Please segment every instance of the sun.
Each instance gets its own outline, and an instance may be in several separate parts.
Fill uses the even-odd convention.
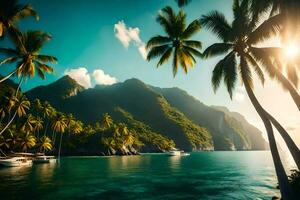
[[[284,53],[286,57],[286,58],[291,59],[293,59],[298,56],[299,52],[299,48],[296,44],[292,43],[288,44],[284,49]]]

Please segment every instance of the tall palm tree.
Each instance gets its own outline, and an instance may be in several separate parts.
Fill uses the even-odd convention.
[[[187,73],[189,67],[193,67],[196,62],[195,56],[201,57],[201,53],[199,51],[201,48],[201,42],[196,40],[189,39],[196,33],[200,30],[200,24],[198,20],[195,20],[186,27],[186,14],[182,10],[177,14],[173,11],[171,7],[166,7],[162,9],[157,18],[157,22],[162,26],[167,36],[163,36],[159,35],[152,37],[147,43],[146,47],[149,51],[148,50],[147,60],[149,61],[155,58],[160,57],[160,58],[157,64],[157,67],[165,63],[172,57],[173,63],[173,77],[177,74],[179,64],[181,66],[185,73]]]
[[[234,20],[230,25],[224,15],[218,11],[214,11],[205,16],[203,16],[201,20],[202,24],[216,34],[218,38],[223,41],[220,43],[216,43],[208,47],[204,52],[205,57],[215,56],[225,54],[227,55],[217,63],[213,71],[212,80],[212,84],[215,91],[216,91],[224,77],[224,81],[231,98],[239,75],[243,83],[247,93],[255,109],[264,123],[267,133],[271,152],[283,200],[284,199],[294,199],[292,191],[289,185],[287,176],[280,158],[277,147],[271,123],[267,114],[257,99],[253,91],[252,69],[254,70],[263,84],[264,82],[264,76],[260,66],[253,56],[251,50],[251,40],[256,41],[266,36],[263,34],[252,34],[257,30],[252,26],[250,26],[251,22],[248,9],[249,7],[247,0],[240,1],[238,0],[234,0],[233,7],[233,12]]]
[[[43,119],[46,123],[46,125],[44,131],[44,135],[46,135],[48,128],[49,124],[53,118],[54,117],[56,116],[56,111],[51,105],[49,102],[45,101],[42,105],[41,108],[40,112],[41,112]]]
[[[113,121],[111,117],[108,113],[104,113],[102,116],[102,118],[101,122],[102,126],[106,129],[110,128],[113,124]]]
[[[12,76],[16,74],[21,77],[19,85],[20,88],[23,78],[33,77],[37,71],[39,77],[43,79],[45,78],[45,73],[53,73],[53,68],[46,64],[49,62],[54,63],[58,60],[53,56],[40,54],[40,52],[45,43],[51,39],[50,35],[42,31],[29,31],[25,33],[19,33],[12,37],[15,47],[14,49],[10,48],[0,48],[0,53],[1,53],[7,56],[5,59],[0,62],[0,65],[7,64],[16,63],[16,69],[0,80],[0,83],[6,80]]]
[[[35,17],[37,21],[39,17],[36,11],[28,4],[24,5],[17,2],[19,1],[15,0],[0,0],[0,36],[1,38],[4,34],[6,30],[16,30],[15,24],[20,20],[26,17],[31,17],[29,16]]]
[[[43,121],[40,117],[36,117],[34,127],[34,132],[37,132],[37,137],[39,137],[40,133],[39,135],[40,132],[43,128]]]
[[[30,103],[26,97],[24,96],[26,95],[19,94],[18,97],[12,96],[11,98],[13,102],[14,100],[14,104],[13,108],[15,108],[15,110],[14,114],[10,120],[6,125],[0,132],[0,135],[9,127],[17,115],[20,117],[25,116],[26,114],[26,109],[27,111],[30,107]]]
[[[66,121],[66,117],[62,114],[61,113],[59,114],[55,117],[52,125],[52,129],[56,132],[60,133],[61,134],[60,136],[60,140],[58,154],[58,162],[60,162],[61,145],[62,143],[63,134],[65,131],[67,127]],[[55,142],[55,138],[54,141],[52,142]]]
[[[20,140],[19,134],[15,131],[17,130],[13,128],[11,128],[7,130],[7,141],[9,145],[9,148],[12,150],[16,149],[18,147]]]
[[[45,153],[47,151],[51,151],[53,146],[52,146],[51,142],[52,144],[52,142],[50,138],[46,136],[43,136],[39,139],[38,146],[39,151]]]
[[[35,146],[36,144],[36,138],[30,133],[29,132],[21,134],[20,141],[20,146],[22,150],[22,151],[27,152],[27,150]]]

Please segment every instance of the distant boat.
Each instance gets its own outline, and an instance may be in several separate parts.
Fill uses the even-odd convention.
[[[32,160],[25,157],[4,157],[6,158],[1,158],[0,160],[0,164],[7,167],[16,167],[27,166],[31,166],[32,164]]]
[[[54,163],[58,160],[53,156],[39,155],[38,155],[33,159],[34,164],[35,163]]]
[[[183,150],[175,149],[177,148],[172,148],[172,150],[168,152],[168,155],[173,156],[187,156],[191,154],[184,152]]]

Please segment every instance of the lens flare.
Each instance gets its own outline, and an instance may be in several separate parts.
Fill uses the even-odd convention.
[[[293,59],[298,56],[299,52],[299,49],[297,45],[295,44],[290,43],[290,44],[287,45],[284,50],[285,56],[289,59]]]

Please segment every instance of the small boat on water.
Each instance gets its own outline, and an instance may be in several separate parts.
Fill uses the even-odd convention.
[[[7,167],[16,167],[27,166],[31,166],[32,164],[32,160],[25,157],[4,157],[6,158],[1,158],[0,161],[0,165]]]
[[[179,150],[175,148],[172,149],[172,150],[168,152],[168,155],[173,156],[187,156],[191,154],[185,152],[181,150]]]
[[[54,163],[58,160],[53,156],[39,155],[38,155],[33,159],[34,164],[35,163]]]

